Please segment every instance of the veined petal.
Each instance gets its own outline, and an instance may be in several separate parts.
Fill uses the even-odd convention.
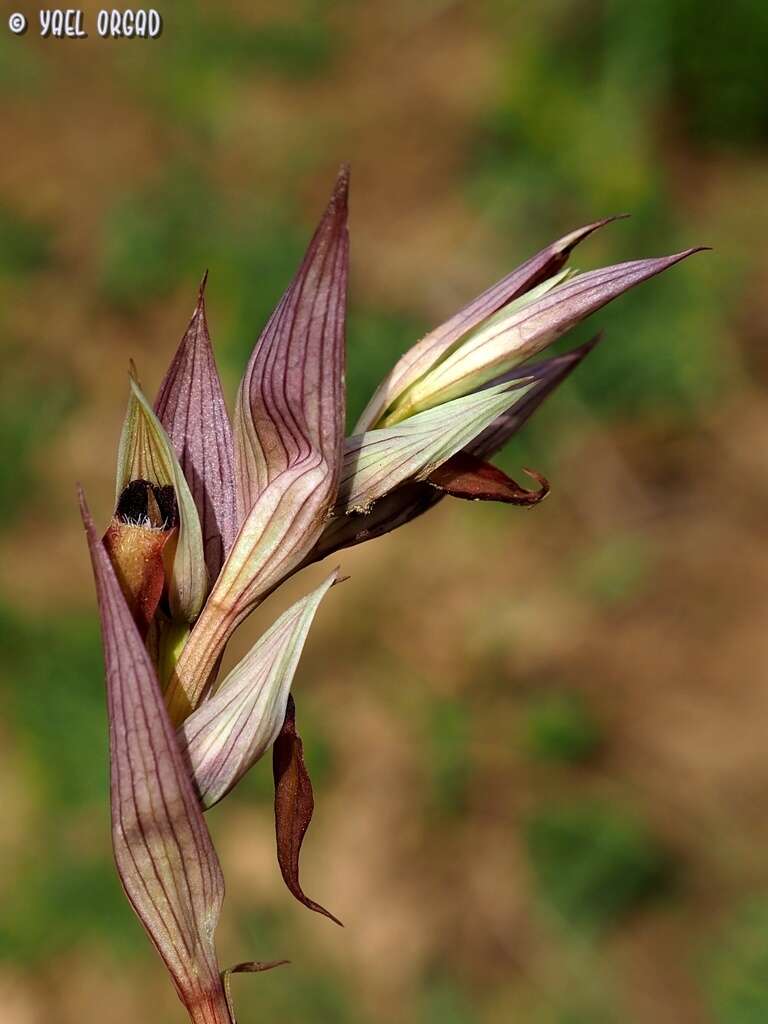
[[[239,522],[243,522],[268,485],[296,464],[327,462],[329,472],[327,491],[333,490],[339,469],[345,417],[344,354],[348,250],[347,217],[348,169],[341,169],[331,201],[317,229],[298,272],[269,321],[254,350],[239,389],[234,423]]]
[[[450,395],[438,386],[433,392],[431,381],[444,360],[439,360],[431,371],[402,393],[393,404],[390,411],[381,421],[380,426],[388,426],[402,421],[417,413],[436,406],[479,389],[500,374],[497,370],[483,373],[484,366],[481,361],[479,370],[470,364],[465,375],[453,385]],[[509,303],[464,337],[459,344],[461,352],[470,347],[475,351],[483,352],[483,345],[503,337],[504,325],[514,321],[518,312],[532,304],[562,283],[567,278],[574,274],[567,268],[537,285],[523,295]],[[442,359],[449,358],[447,353]]]
[[[234,427],[238,512],[242,525],[206,605],[182,653],[166,695],[173,719],[179,724],[197,704],[230,634],[270,590],[304,559],[317,540],[336,497],[341,466],[344,426],[344,341],[348,253],[347,218],[348,172],[343,168],[328,207],[297,274],[268,323],[250,361],[239,391]]]
[[[476,298],[442,325],[431,332],[404,354],[377,390],[355,426],[355,433],[360,433],[378,424],[395,400],[439,361],[469,332],[506,305],[562,269],[573,249],[593,232],[619,218],[609,217],[578,229],[550,244]]]
[[[316,546],[306,560],[306,564],[317,562],[337,551],[382,536],[418,517],[442,500],[444,495],[426,482],[409,482],[395,489],[376,502],[368,513],[352,513],[332,518],[328,523]],[[535,377],[535,383],[510,409],[499,416],[463,450],[481,459],[486,459],[502,448],[522,427],[544,401],[570,374],[593,348],[599,339],[599,335],[566,355],[551,358],[538,365],[514,371],[518,379],[525,373]]]
[[[224,885],[220,866],[161,695],[157,677],[128,608],[106,551],[97,536],[82,493],[81,508],[91,553],[102,626],[109,714],[112,839],[117,869],[130,903],[168,968],[177,991],[193,1021],[208,1024],[231,1024],[214,946],[214,934],[223,901]]]
[[[212,348],[207,323],[204,296],[204,279],[193,316],[165,377],[155,402],[155,412],[174,447],[197,509],[202,531],[205,560],[210,580],[215,580],[236,534],[235,496],[232,431]]]
[[[169,585],[169,595],[171,610],[175,618],[190,622],[195,619],[204,602],[208,587],[201,528],[195,503],[171,442],[136,381],[132,378],[130,383],[131,391],[118,454],[117,489],[117,501],[130,481],[141,479],[162,486],[173,485],[179,517],[178,538]]]
[[[288,697],[296,668],[315,614],[323,597],[338,578],[335,572],[322,585],[283,614],[220,685],[213,696],[200,705],[179,729],[178,736],[203,808],[207,809],[223,798],[272,745],[281,731],[285,717]]]
[[[432,471],[468,444],[500,414],[514,404],[520,396],[519,389],[530,385],[528,378],[511,384],[505,383],[445,404],[414,416],[392,427],[382,428],[351,437],[346,442],[344,464],[336,509],[336,515],[367,511],[378,499],[408,480],[425,480]]]
[[[691,249],[666,257],[628,262],[575,276],[543,294],[531,293],[509,310],[494,317],[483,328],[469,334],[456,349],[450,352],[407,392],[403,400],[403,409],[396,405],[392,418],[410,414],[409,410],[422,408],[444,402],[477,387],[532,357],[586,317],[634,286],[660,273],[699,250]]]
[[[487,459],[502,449],[506,444],[522,427],[546,399],[576,368],[601,340],[603,335],[599,332],[588,341],[561,356],[554,357],[534,366],[525,366],[508,374],[506,378],[511,380],[523,375],[532,374],[536,382],[523,397],[495,420],[465,448],[466,452],[480,459]]]

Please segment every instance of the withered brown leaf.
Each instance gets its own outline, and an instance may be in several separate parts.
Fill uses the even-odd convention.
[[[304,760],[302,740],[296,732],[294,699],[289,696],[283,727],[273,747],[273,769],[275,785],[275,822],[278,860],[283,878],[290,892],[306,907],[327,917],[342,927],[342,922],[322,906],[305,895],[299,882],[299,857],[304,837],[311,822],[314,806],[313,790]]]
[[[448,495],[468,500],[495,501],[522,506],[533,506],[542,501],[549,492],[550,486],[546,478],[534,470],[524,469],[525,473],[541,485],[537,491],[524,488],[497,467],[464,451],[453,456],[430,474],[427,481],[430,485]]]

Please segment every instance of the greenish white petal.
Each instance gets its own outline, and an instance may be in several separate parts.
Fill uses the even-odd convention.
[[[223,798],[274,743],[283,725],[290,688],[311,625],[322,598],[338,579],[334,572],[320,587],[294,605],[279,618],[221,684],[212,697],[200,704],[178,729],[178,736],[203,806],[207,809]]]
[[[469,443],[500,415],[514,404],[532,386],[530,377],[506,382],[415,415],[393,426],[372,430],[347,439],[338,498],[335,515],[366,511],[380,498],[407,481],[426,479],[432,471]]]
[[[503,307],[448,348],[433,367],[398,399],[391,412],[382,422],[385,426],[467,394],[512,369],[526,357],[520,355],[523,339],[515,329],[520,320],[521,313],[535,305],[541,298],[573,275],[571,270],[565,269]]]

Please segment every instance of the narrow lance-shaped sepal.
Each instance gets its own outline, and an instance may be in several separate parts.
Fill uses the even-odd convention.
[[[321,586],[287,610],[259,640],[251,650],[216,689],[215,693],[200,705],[180,727],[178,737],[203,808],[208,809],[224,797],[273,744],[283,725],[290,688],[309,630],[322,598],[339,578],[334,572]]]
[[[396,488],[374,503],[369,512],[359,512],[331,518],[314,550],[307,559],[307,564],[318,561],[341,549],[383,536],[425,513],[441,500],[446,494],[426,482],[410,481]],[[534,383],[507,411],[502,413],[462,450],[482,460],[486,460],[502,448],[524,425],[544,401],[573,371],[592,350],[601,336],[597,335],[593,339],[564,355],[551,358],[535,366],[526,367],[516,372],[518,378],[529,375],[533,377]]]
[[[475,389],[531,358],[588,316],[631,288],[669,268],[699,250],[690,249],[672,256],[629,262],[545,282],[500,311],[467,335],[405,392],[398,399],[383,423],[398,422],[417,411],[444,402]]]
[[[532,375],[535,382],[525,395],[508,410],[499,416],[465,448],[467,453],[484,460],[499,452],[519,431],[547,398],[565,381],[602,339],[602,332],[598,332],[591,339],[562,355],[553,357],[535,365],[527,365],[510,372],[504,379],[512,380],[519,377]]]
[[[432,386],[433,378],[456,351],[464,352],[471,348],[482,353],[487,351],[494,343],[499,349],[503,344],[506,324],[514,322],[519,311],[535,303],[554,289],[572,275],[572,271],[566,269],[540,283],[520,297],[510,302],[461,339],[454,348],[447,350],[433,368],[398,397],[388,414],[382,418],[379,425],[384,426],[399,423],[415,414],[443,404],[455,398],[472,393],[490,382],[500,372],[484,364],[482,356],[468,366],[465,373],[448,387]]]
[[[335,515],[368,511],[376,501],[407,481],[427,479],[429,474],[468,444],[503,412],[515,403],[530,382],[524,379],[511,383],[505,383],[418,414],[395,426],[373,430],[350,438],[346,441],[344,462]]]
[[[208,587],[201,528],[196,506],[171,441],[133,376],[130,382],[131,391],[118,454],[116,501],[119,502],[127,486],[137,480],[147,481],[155,485],[173,488],[178,518],[178,537],[168,584],[170,608],[174,618],[187,622],[194,621],[204,602]]]
[[[378,388],[355,427],[356,434],[380,424],[387,411],[403,393],[433,367],[470,332],[504,307],[561,270],[575,247],[595,231],[620,218],[608,217],[575,230],[547,246],[470,302],[443,324],[432,331],[403,355]]]
[[[347,213],[348,174],[344,168],[338,179],[334,193],[298,272],[267,325],[251,357],[239,391],[234,426],[238,517],[243,522],[209,599],[181,655],[167,693],[173,719],[180,723],[198,703],[228,637],[265,595],[298,565],[312,548],[323,529],[327,513],[335,502],[341,466],[344,425],[344,337],[348,262]]]
[[[175,450],[198,512],[202,533],[205,561],[210,579],[215,580],[234,539],[236,531],[234,465],[232,431],[212,348],[206,315],[204,292],[207,275],[201,285],[197,304],[189,325],[168,370],[155,402],[155,411]]]
[[[81,508],[92,559],[100,612],[106,672],[110,743],[110,780],[113,848],[118,872],[129,901],[167,967],[179,996],[195,1024],[232,1024],[215,952],[214,934],[223,901],[224,885],[220,866],[162,698],[156,674],[124,598],[112,566],[81,494]]]

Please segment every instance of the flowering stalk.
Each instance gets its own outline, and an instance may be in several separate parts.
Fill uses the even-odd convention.
[[[197,1024],[235,1024],[227,980],[232,971],[260,971],[276,964],[249,962],[221,972],[213,941],[225,891],[221,869],[203,817],[271,748],[273,755],[277,859],[287,887],[306,907],[338,920],[303,891],[299,877],[300,850],[314,810],[314,797],[298,730],[292,684],[312,622],[337,573],[282,614],[223,681],[217,676],[225,646],[237,626],[291,574],[337,550],[392,531],[448,496],[533,507],[550,491],[544,476],[527,469],[537,486],[529,490],[487,462],[591,351],[598,338],[568,353],[532,365],[528,360],[579,321],[635,285],[667,269],[696,250],[577,275],[564,266],[573,247],[610,220],[599,221],[564,236],[497,283],[407,352],[379,387],[350,437],[344,438],[345,323],[348,257],[347,214],[348,171],[343,168],[307,253],[253,351],[238,392],[234,421],[230,423],[208,331],[203,282],[192,318],[152,405],[132,372],[128,408],[119,447],[115,509],[102,540],[81,497],[102,625],[110,732],[112,835],[117,869],[129,900],[162,958],[191,1020]]]

